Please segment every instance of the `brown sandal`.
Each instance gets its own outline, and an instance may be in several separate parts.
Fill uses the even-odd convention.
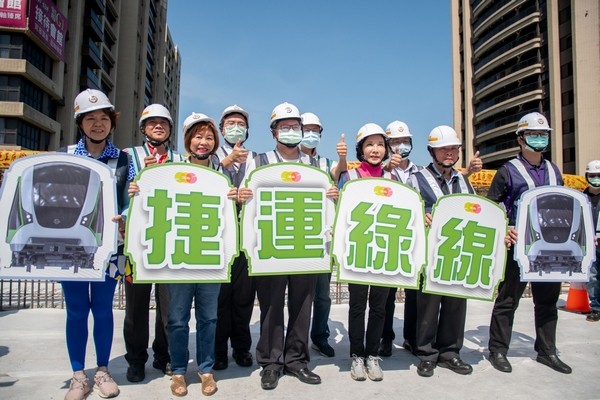
[[[187,395],[188,392],[186,383],[184,375],[173,375],[171,379],[172,381],[170,388],[173,395],[178,397],[182,397]]]
[[[202,394],[206,396],[210,396],[216,393],[218,389],[212,373],[200,374],[201,373],[197,374],[199,375],[201,382],[201,386]]]

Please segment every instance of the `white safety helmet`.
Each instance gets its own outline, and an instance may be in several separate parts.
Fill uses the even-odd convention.
[[[525,115],[519,120],[518,125],[516,132],[517,135],[524,131],[531,130],[535,130],[552,131],[545,116],[537,112],[533,112]]]
[[[285,119],[297,119],[300,123],[302,120],[300,113],[297,107],[290,103],[285,102],[278,105],[272,110],[270,121],[270,125],[271,129],[273,129],[277,121]]]
[[[407,138],[412,138],[412,134],[410,132],[408,125],[401,121],[397,120],[392,122],[387,126],[386,130],[386,134],[389,139],[402,138],[409,137]]]
[[[236,113],[240,114],[245,117],[246,123],[248,126],[249,124],[249,113],[239,106],[234,104],[234,105],[227,107],[222,113],[220,120],[220,126],[222,126],[223,122],[223,121],[228,115]]]
[[[592,160],[587,164],[585,172],[587,175],[587,173],[591,173],[600,174],[600,160]]]
[[[75,120],[79,116],[86,113],[102,109],[108,109],[114,112],[114,107],[104,92],[94,89],[86,89],[77,95],[74,101],[74,116]]]
[[[145,120],[151,118],[158,117],[163,118],[169,121],[171,128],[173,125],[173,121],[170,113],[167,108],[160,104],[151,104],[144,109],[141,114],[139,121],[139,127],[143,128]]]
[[[201,122],[208,122],[212,124],[216,129],[215,121],[211,118],[204,114],[192,112],[192,114],[185,119],[183,125],[183,132],[185,136],[193,126]]]
[[[383,128],[378,125],[374,123],[367,123],[360,128],[357,134],[356,139],[357,144],[366,138],[370,136],[377,135],[383,135],[387,143],[388,138]]]
[[[449,126],[443,125],[434,128],[430,133],[428,139],[428,147],[433,148],[439,148],[449,146],[462,146],[461,140],[455,130]]]
[[[356,149],[357,159],[360,161],[364,161],[364,156],[362,147],[362,143],[367,137],[377,135],[381,135],[384,139],[385,144],[386,148],[386,152],[384,156],[384,160],[388,158],[390,152],[388,144],[389,139],[382,127],[374,123],[367,123],[360,128],[357,134],[356,139]]]
[[[194,126],[202,122],[206,122],[212,125],[214,135],[214,139],[215,143],[213,148],[211,152],[206,156],[201,157],[192,154],[192,156],[200,159],[204,159],[216,152],[220,145],[220,141],[218,131],[214,120],[206,115],[205,114],[192,112],[192,114],[185,119],[183,124],[184,140],[185,149],[188,153],[192,153],[188,147],[188,146],[191,141],[191,138],[188,142],[187,136],[191,131]]]
[[[301,116],[301,121],[303,126],[310,125],[315,125],[319,126],[321,131],[323,130],[323,126],[319,118],[316,114],[308,112],[307,113],[303,113]]]

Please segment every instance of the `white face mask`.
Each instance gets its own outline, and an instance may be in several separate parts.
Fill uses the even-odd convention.
[[[305,146],[306,148],[313,149],[317,147],[320,142],[320,137],[321,139],[319,132],[311,131],[304,131],[304,136],[301,142],[301,145]]]
[[[235,145],[238,140],[245,141],[247,129],[235,125],[233,126],[229,126],[225,127],[224,139],[230,144]]]
[[[297,145],[301,142],[302,138],[302,130],[298,129],[299,130],[294,130],[291,129],[285,132],[281,131],[283,130],[278,130],[278,141],[286,145],[293,146]]]

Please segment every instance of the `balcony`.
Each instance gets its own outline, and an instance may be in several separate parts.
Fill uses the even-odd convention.
[[[538,75],[542,73],[543,69],[541,62],[537,61],[536,58],[532,58],[526,61],[529,63],[533,60],[536,61],[535,65],[524,68],[518,68],[515,65],[516,72],[510,73],[513,68],[507,70],[494,75],[485,81],[490,81],[490,84],[479,91],[475,90],[475,101],[477,101],[496,90],[515,82],[533,75]]]
[[[474,75],[475,79],[489,72],[498,66],[510,59],[518,56],[532,49],[541,47],[542,42],[542,38],[538,36],[535,32],[530,32],[530,33],[514,41],[507,43],[474,63]]]
[[[532,82],[523,86],[519,86],[516,88],[502,93],[490,99],[477,103],[475,109],[476,113],[480,112],[490,107],[501,103],[509,99],[519,96],[519,95],[537,90],[540,86],[538,82]]]
[[[534,90],[527,91],[524,93],[515,97],[509,98],[504,101],[499,102],[488,108],[484,108],[476,114],[474,119],[476,123],[484,119],[503,111],[508,108],[517,106],[531,101],[543,99],[544,93],[543,89],[539,88]]]
[[[93,70],[87,68],[85,74],[80,76],[80,86],[83,87],[91,88],[96,89],[100,89],[100,81],[99,77],[95,74]]]
[[[106,6],[106,16],[108,20],[111,24],[115,22],[117,20],[118,16],[118,12],[116,7],[114,4],[114,0],[106,0],[105,4]]]
[[[93,10],[90,10],[90,15],[84,16],[84,27],[88,28],[87,30],[90,36],[97,41],[103,41],[103,32],[102,23],[98,16],[97,16]]]
[[[490,26],[496,21],[501,18],[510,11],[520,6],[528,0],[519,0],[506,3],[500,2],[496,4],[489,8],[478,17],[473,25],[473,37],[477,37]]]
[[[510,75],[516,72],[536,64],[542,65],[541,61],[538,56],[534,56],[518,62],[512,65],[508,66],[504,65],[500,67],[498,72],[484,79],[478,80],[474,80],[474,88],[475,92],[480,91],[487,86],[501,79],[506,76]]]
[[[92,9],[96,11],[98,15],[104,15],[105,13],[105,0],[89,0],[87,1],[88,5],[92,7]]]
[[[87,44],[84,44],[82,54],[87,57],[89,61],[91,66],[95,68],[101,68],[102,64],[101,57],[101,53],[100,49],[96,43],[91,39],[93,38],[88,38]]]
[[[496,45],[513,34],[528,26],[539,22],[541,18],[541,13],[535,12],[524,17],[519,14],[512,17],[505,21],[477,40],[473,44],[474,49],[473,54],[475,58],[479,57],[490,48]],[[533,10],[536,7],[529,7]]]
[[[482,137],[486,135],[493,135],[497,129],[502,129],[509,125],[512,126],[513,131],[516,131],[517,122],[520,115],[524,115],[530,112],[538,111],[538,108],[530,108],[523,110],[519,108],[515,108],[514,110],[508,109],[508,108],[503,111],[509,116],[502,118],[493,120],[489,122],[479,124],[475,126],[476,136],[478,137]]]

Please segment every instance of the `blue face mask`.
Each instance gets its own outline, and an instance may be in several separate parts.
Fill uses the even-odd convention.
[[[305,148],[313,149],[317,147],[320,142],[320,138],[321,138],[319,133],[314,131],[304,131],[304,136],[301,142],[301,145],[307,147]]]
[[[236,125],[230,126],[225,127],[224,138],[228,143],[235,145],[238,140],[244,141],[246,137],[247,130]]]
[[[532,150],[536,152],[541,152],[545,150],[548,146],[549,141],[549,137],[548,136],[544,137],[531,137],[525,136],[524,139],[527,146]]]
[[[591,186],[595,188],[600,188],[600,176],[596,176],[592,177],[587,177],[587,180],[590,185]]]
[[[302,138],[302,132],[300,129],[296,130],[291,129],[285,132],[281,130],[278,131],[278,141],[289,147],[292,147],[297,145],[301,142]]]
[[[403,158],[404,158],[408,157],[413,147],[409,144],[401,143],[401,144],[393,146],[392,150],[394,154],[398,154]]]

